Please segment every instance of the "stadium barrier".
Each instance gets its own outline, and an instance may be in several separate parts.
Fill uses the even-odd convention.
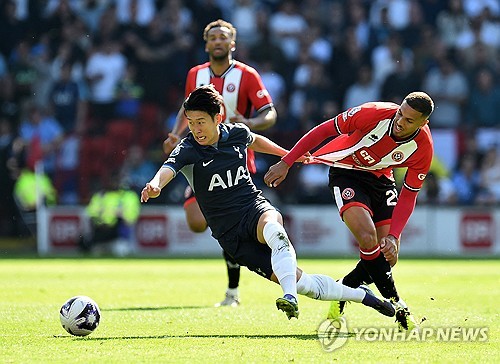
[[[451,257],[500,256],[500,236],[497,232],[500,225],[500,208],[462,208],[417,206],[403,234],[400,256]],[[134,229],[128,252],[140,256],[176,256],[180,257],[211,256],[220,256],[221,250],[217,243],[210,235],[209,231],[199,234],[192,233],[187,227],[183,208],[168,206],[165,207],[144,206]],[[285,225],[300,257],[318,257],[357,256],[358,252],[355,240],[340,219],[335,206],[305,206],[289,205],[280,207],[285,217]],[[89,230],[89,221],[82,206],[70,207],[56,206],[40,208],[37,219],[37,239],[38,251],[41,256],[65,254],[73,254],[78,251],[78,239]]]

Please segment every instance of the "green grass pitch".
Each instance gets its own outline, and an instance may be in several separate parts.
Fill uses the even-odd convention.
[[[240,289],[242,304],[239,308],[214,308],[213,304],[223,298],[226,282],[225,266],[222,259],[195,260],[155,259],[0,259],[0,363],[314,363],[336,362],[369,363],[420,362],[443,363],[487,363],[499,361],[500,345],[499,334],[500,260],[413,260],[402,258],[393,271],[400,293],[417,317],[427,317],[421,328],[487,328],[487,341],[465,341],[460,337],[447,341],[432,336],[425,340],[373,340],[368,337],[356,338],[354,328],[395,328],[393,320],[359,304],[350,303],[345,310],[350,333],[345,346],[327,353],[318,342],[317,329],[326,316],[329,303],[300,297],[300,319],[288,321],[285,314],[276,309],[274,300],[282,294],[280,288],[243,268]],[[65,300],[79,294],[91,296],[100,306],[102,316],[99,328],[88,337],[80,338],[67,334],[60,325],[58,311]],[[339,278],[353,267],[357,260],[299,260],[299,266],[310,273],[323,273]]]

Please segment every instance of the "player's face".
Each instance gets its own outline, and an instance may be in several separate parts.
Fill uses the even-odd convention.
[[[393,128],[392,132],[393,136],[399,139],[404,139],[410,136],[418,129],[422,127],[428,123],[428,120],[419,112],[412,108],[404,101],[401,105],[396,114],[394,120]]]
[[[205,50],[209,55],[211,59],[216,60],[221,60],[229,57],[230,52],[234,50],[235,42],[232,40],[230,30],[226,27],[219,27],[217,28],[213,28],[208,32]]]
[[[221,114],[216,114],[214,119],[207,113],[203,111],[186,111],[186,116],[188,120],[188,125],[189,129],[192,133],[196,141],[201,145],[210,145],[214,144],[218,141],[220,132],[218,126],[221,122],[222,118]]]

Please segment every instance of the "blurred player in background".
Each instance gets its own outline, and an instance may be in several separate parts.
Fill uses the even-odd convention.
[[[271,167],[264,178],[267,185],[274,188],[285,179],[291,165],[299,158],[330,137],[334,139],[313,153],[313,161],[330,165],[329,178],[329,187],[339,209],[341,217],[358,242],[360,250],[360,260],[354,270],[342,279],[342,283],[350,287],[357,287],[363,283],[375,283],[382,296],[392,300],[396,307],[396,318],[401,329],[407,330],[417,325],[407,306],[399,296],[392,275],[391,267],[397,263],[400,241],[400,236],[414,209],[418,193],[429,170],[433,154],[433,143],[427,120],[434,108],[433,100],[424,92],[413,92],[406,96],[401,105],[384,102],[371,102],[354,107],[315,127],[302,137],[282,160]],[[392,172],[395,167],[408,167],[399,199]],[[329,315],[331,319],[343,314],[344,302],[332,303]]]
[[[204,30],[203,37],[206,43],[205,50],[209,56],[209,62],[193,67],[189,72],[186,79],[185,92],[185,98],[197,87],[202,85],[213,84],[215,88],[224,98],[223,123],[241,123],[247,126],[252,130],[264,130],[275,124],[277,116],[271,97],[263,84],[260,76],[254,68],[233,59],[232,53],[235,49],[236,35],[236,30],[232,24],[220,19],[208,24]],[[231,257],[224,253],[229,281],[225,299],[215,306],[239,306],[239,294],[238,290],[240,275],[240,267]],[[184,207],[189,228],[194,232],[204,232],[208,225],[199,207],[192,189],[188,186],[186,190]],[[182,106],[178,113],[175,125],[163,144],[164,151],[168,156],[178,143],[187,126],[187,121]],[[255,173],[256,169],[253,151],[248,150],[248,166],[251,173]]]
[[[288,318],[299,317],[297,294],[302,294],[318,300],[330,300],[342,299],[358,302],[375,309],[386,316],[394,316],[395,310],[390,301],[380,301],[369,289],[350,288],[337,282],[331,277],[315,274],[308,275],[297,267],[295,251],[283,226],[282,216],[270,203],[255,186],[250,175],[246,159],[248,146],[256,151],[280,156],[284,156],[287,151],[263,136],[253,133],[243,123],[224,124],[221,109],[224,100],[212,85],[206,85],[195,89],[184,102],[183,111],[187,119],[190,132],[176,147],[154,177],[142,190],[141,201],[146,202],[151,198],[158,197],[162,189],[180,172],[184,175],[195,192],[201,209],[215,238],[224,250],[235,262],[280,285],[284,295],[276,300],[277,308],[285,312]],[[294,160],[304,160],[299,157]]]

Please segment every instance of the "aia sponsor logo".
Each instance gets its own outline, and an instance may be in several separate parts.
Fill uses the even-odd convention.
[[[342,197],[344,200],[348,200],[352,199],[355,195],[355,193],[353,189],[351,188],[347,188],[342,191]]]
[[[391,157],[393,161],[397,162],[401,162],[404,158],[404,154],[400,151],[396,151],[392,153]]]
[[[231,93],[235,91],[236,90],[236,86],[232,83],[231,83],[226,86],[226,90]]]
[[[462,246],[467,249],[487,249],[492,248],[495,237],[495,223],[490,213],[466,213],[461,217],[460,232],[460,237]]]

